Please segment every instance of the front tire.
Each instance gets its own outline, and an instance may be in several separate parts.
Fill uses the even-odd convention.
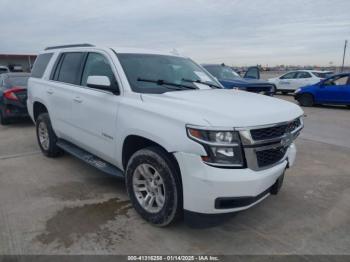
[[[129,160],[126,170],[126,186],[131,201],[136,211],[147,221],[152,224],[160,227],[164,227],[174,222],[180,218],[182,214],[182,191],[179,172],[166,151],[158,147],[147,147],[136,152]]]
[[[57,141],[57,137],[52,127],[48,112],[42,114],[40,114],[36,121],[36,131],[38,143],[41,150],[44,155],[48,157],[56,157],[62,154],[63,151],[56,145]]]
[[[314,104],[314,99],[312,95],[310,94],[302,94],[298,97],[298,101],[301,106],[308,107],[312,107]]]

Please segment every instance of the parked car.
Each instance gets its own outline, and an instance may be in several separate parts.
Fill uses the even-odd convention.
[[[211,74],[216,77],[223,86],[228,89],[237,89],[257,93],[259,93],[271,96],[275,93],[276,89],[275,85],[263,80],[259,80],[260,76],[259,69],[256,67],[250,67],[245,74],[244,77],[242,77],[230,67],[223,64],[204,64],[203,67]]]
[[[13,64],[9,65],[10,72],[24,72],[22,65],[18,65]]]
[[[26,73],[4,73],[0,75],[0,124],[4,125],[9,123],[10,120],[14,118],[24,117],[28,116],[26,103],[27,95],[27,84],[30,74]]]
[[[291,92],[293,92],[299,88],[306,85],[311,85],[317,83],[333,74],[333,72],[329,71],[306,70],[295,70],[297,71],[292,71],[275,78],[271,78],[267,80],[272,83],[277,87],[277,91],[281,91],[283,94],[287,94]]]
[[[303,126],[303,112],[299,106],[282,100],[241,91],[223,90],[216,79],[191,59],[173,54],[131,49],[105,48],[85,44],[81,45],[51,47],[40,53],[34,65],[28,87],[28,111],[36,126],[38,142],[43,154],[49,157],[58,157],[63,149],[100,170],[125,180],[128,194],[135,209],[146,221],[158,226],[166,226],[184,215],[187,221],[197,221],[209,214],[221,214],[243,210],[255,205],[271,194],[277,194],[282,184],[285,170],[293,165],[296,155],[295,140]]]
[[[350,108],[350,73],[341,73],[328,78],[319,82],[318,83],[300,88],[295,92],[295,99],[303,106],[312,106],[316,104],[333,104],[346,105]]]
[[[0,74],[7,73],[11,72],[10,71],[8,67],[6,66],[4,66],[0,65]]]

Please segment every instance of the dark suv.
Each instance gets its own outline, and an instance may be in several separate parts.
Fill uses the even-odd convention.
[[[237,89],[266,95],[273,96],[277,90],[275,85],[263,80],[260,80],[260,75],[258,67],[249,67],[243,78],[230,67],[223,64],[204,64],[203,67],[210,73],[217,78],[220,83],[227,89]]]

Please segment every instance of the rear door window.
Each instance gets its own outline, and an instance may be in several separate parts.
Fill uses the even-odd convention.
[[[81,73],[82,69],[83,59],[85,55],[85,53],[81,52],[71,52],[62,54],[60,59],[60,63],[58,64],[58,68],[56,68],[56,73],[54,77],[54,80],[61,82],[78,85],[80,84]]]
[[[42,78],[43,75],[50,60],[53,54],[54,53],[46,53],[44,54],[40,54],[35,61],[31,74],[31,77],[38,78]]]
[[[301,79],[307,78],[311,78],[312,77],[310,73],[306,72],[298,72],[297,74],[297,78],[300,78],[298,79],[303,78]]]

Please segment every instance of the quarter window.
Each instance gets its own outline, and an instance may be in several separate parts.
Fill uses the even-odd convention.
[[[73,52],[69,53],[64,53],[62,57],[61,56],[62,61],[60,66],[59,64],[59,70],[55,80],[62,82],[79,85],[80,80],[82,63],[84,55],[84,53],[76,52]]]
[[[86,61],[83,73],[81,84],[82,86],[86,86],[87,84],[87,78],[90,76],[107,76],[109,79],[111,84],[111,88],[113,89],[117,88],[116,80],[113,72],[109,63],[107,59],[104,55],[97,53],[89,53]]]
[[[43,54],[40,54],[37,58],[35,62],[31,73],[31,77],[37,78],[41,78],[43,75],[50,60],[53,54],[54,53],[47,53]]]

